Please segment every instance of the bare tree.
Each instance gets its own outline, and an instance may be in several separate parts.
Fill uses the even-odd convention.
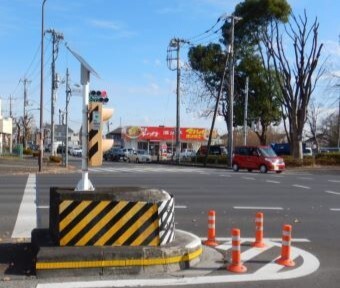
[[[307,122],[309,126],[309,131],[314,143],[316,146],[316,151],[319,151],[319,141],[317,135],[318,137],[319,127],[318,118],[320,114],[321,110],[320,112],[321,105],[319,102],[317,105],[313,99],[310,102],[308,111]]]
[[[324,72],[323,65],[317,70],[318,63],[323,45],[318,43],[318,34],[319,24],[317,18],[309,28],[308,25],[308,19],[305,11],[303,16],[296,17],[293,15],[290,22],[284,26],[286,34],[292,42],[293,50],[293,62],[287,54],[287,45],[280,30],[278,22],[273,22],[269,29],[269,33],[263,33],[265,46],[272,59],[276,74],[282,94],[282,104],[284,105],[289,125],[289,131],[288,140],[290,138],[294,159],[302,159],[303,155],[302,146],[302,137],[303,131],[307,118],[307,108],[312,94],[318,80]]]

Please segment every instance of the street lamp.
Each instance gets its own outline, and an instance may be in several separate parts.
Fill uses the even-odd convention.
[[[41,65],[40,94],[40,149],[38,165],[39,165],[39,172],[43,171],[42,170],[43,151],[43,139],[44,135],[43,130],[43,85],[44,63],[44,7],[47,0],[43,0],[42,4],[42,8],[41,29]]]

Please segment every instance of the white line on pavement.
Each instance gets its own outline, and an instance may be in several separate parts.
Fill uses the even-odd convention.
[[[280,280],[291,279],[306,276],[316,271],[321,264],[315,256],[301,249],[292,246],[292,256],[298,255],[303,258],[303,265],[296,268],[287,270],[279,273],[266,273],[266,271],[259,273],[234,274],[201,276],[193,277],[187,277],[169,278],[165,277],[157,279],[129,279],[84,281],[74,282],[52,283],[40,283],[35,287],[40,288],[56,288],[60,287],[67,288],[76,288],[83,287],[81,288],[127,287],[136,287],[151,286],[155,287],[170,286],[204,285],[233,283],[240,282],[251,282],[269,280]],[[281,244],[277,243],[273,243],[273,245],[280,247]]]
[[[31,238],[31,231],[37,226],[36,207],[35,201],[36,201],[36,174],[29,174],[23,196],[20,206],[15,225],[12,234],[11,238]]]
[[[266,180],[267,184],[268,183],[280,184],[281,182],[280,181],[270,180]]]
[[[305,186],[296,184],[291,185],[294,187],[305,189],[311,189],[309,186]]]
[[[48,209],[51,207],[48,205],[41,205],[36,207],[38,208],[36,209]]]
[[[292,242],[301,243],[305,243],[310,242],[310,240],[306,238],[292,238],[291,240]],[[215,237],[216,241],[221,242],[228,242],[228,240],[231,244],[231,237]],[[273,242],[281,242],[282,240],[282,238],[265,238],[265,244],[267,240]],[[249,237],[242,237],[241,236],[242,242],[250,242],[254,241],[254,236],[253,238]],[[216,246],[219,247],[225,245],[227,245],[226,248],[229,244],[224,243],[223,245]],[[200,237],[201,240],[205,240],[208,238]]]
[[[242,177],[243,179],[248,180],[257,180],[255,178],[251,177]]]
[[[340,208],[330,208],[331,211],[340,211]]]
[[[305,180],[314,180],[314,178],[308,177],[297,177],[298,179]]]
[[[326,190],[325,193],[333,194],[338,195],[340,195],[340,192],[330,191],[331,190]]]
[[[340,180],[328,180],[328,182],[339,183],[340,183]]]
[[[185,205],[175,205],[175,209],[185,209],[188,207]]]
[[[283,208],[281,207],[267,207],[251,206],[235,206],[232,208],[237,209],[242,209],[246,210],[244,209],[253,210],[283,210]]]

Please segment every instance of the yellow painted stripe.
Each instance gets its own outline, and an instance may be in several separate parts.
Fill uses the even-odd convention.
[[[109,260],[79,261],[74,261],[52,262],[36,262],[36,270],[66,269],[77,268],[91,268],[114,267],[140,266],[164,265],[173,264],[182,262],[186,262],[194,259],[198,257],[202,254],[202,247],[192,252],[182,255],[175,256],[169,257],[158,258],[138,259],[121,259]]]
[[[82,229],[88,225],[90,221],[98,215],[104,208],[112,202],[110,201],[100,201],[96,206],[95,208],[91,210],[91,212],[86,215],[81,221],[60,240],[60,245],[64,246],[68,244]]]
[[[153,214],[158,213],[158,209],[157,205],[153,204],[155,205],[151,205],[148,210],[131,225],[117,240],[116,243],[120,243],[123,245],[124,245],[127,239],[134,233],[139,229],[141,228],[141,227]],[[141,235],[142,234],[146,233],[144,231],[140,231]]]
[[[139,246],[153,231],[159,227],[159,219],[155,219],[155,221],[144,231],[131,243],[131,246]],[[158,234],[150,243],[149,246],[158,246],[160,242],[160,239]]]
[[[72,222],[72,220],[78,216],[86,207],[92,203],[92,201],[81,201],[77,207],[68,215],[59,223],[59,230],[60,232]]]
[[[66,200],[62,201],[59,205],[59,214],[61,214],[69,205],[73,203],[73,200]]]
[[[98,221],[96,225],[89,230],[76,244],[76,246],[82,246],[86,245],[88,241],[102,229],[108,222],[109,221],[123,209],[128,203],[127,201],[121,201],[103,217]]]
[[[147,203],[137,202],[123,217],[116,222],[114,226],[109,229],[94,245],[95,246],[103,246],[119,229],[132,217]],[[115,245],[119,245],[120,244],[114,243]]]

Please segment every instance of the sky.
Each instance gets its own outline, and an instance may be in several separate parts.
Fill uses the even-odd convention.
[[[70,72],[72,87],[80,83],[80,65],[65,47],[65,43],[84,58],[95,70],[100,78],[90,77],[90,90],[106,90],[109,98],[107,106],[114,109],[113,117],[109,120],[111,130],[121,125],[161,126],[176,126],[176,73],[168,68],[166,59],[169,42],[173,38],[189,39],[206,31],[213,26],[222,14],[231,14],[239,1],[227,0],[47,0],[45,6],[45,29],[53,29],[63,34],[65,40],[60,43],[56,69],[61,79],[65,81],[66,67]],[[12,112],[15,118],[23,115],[23,80],[28,79],[28,104],[27,111],[33,115],[38,127],[40,119],[39,113],[40,101],[40,57],[41,23],[42,0],[0,0],[0,86],[0,97],[2,101],[2,114],[9,117],[10,105],[9,97],[12,96]],[[319,42],[325,44],[322,56],[326,63],[327,73],[320,82],[313,96],[324,105],[325,110],[330,111],[337,108],[337,90],[334,86],[340,82],[340,22],[339,18],[340,0],[294,0],[288,1],[296,15],[302,14],[305,8],[311,22],[316,16],[320,24],[319,33]],[[44,91],[43,123],[51,121],[51,34],[47,33],[45,36]],[[192,112],[188,95],[181,96],[180,118],[182,127],[194,127],[211,128],[211,119],[199,118],[197,112]],[[69,126],[77,132],[81,126],[82,99],[80,94],[74,93],[70,100]],[[57,93],[55,123],[59,123],[59,110],[65,110],[65,84],[61,83]],[[221,135],[226,132],[226,125],[220,117],[216,122],[216,127]],[[189,47],[183,46],[181,50],[181,59],[184,64]],[[202,40],[203,45],[210,41],[217,41],[219,34]]]

